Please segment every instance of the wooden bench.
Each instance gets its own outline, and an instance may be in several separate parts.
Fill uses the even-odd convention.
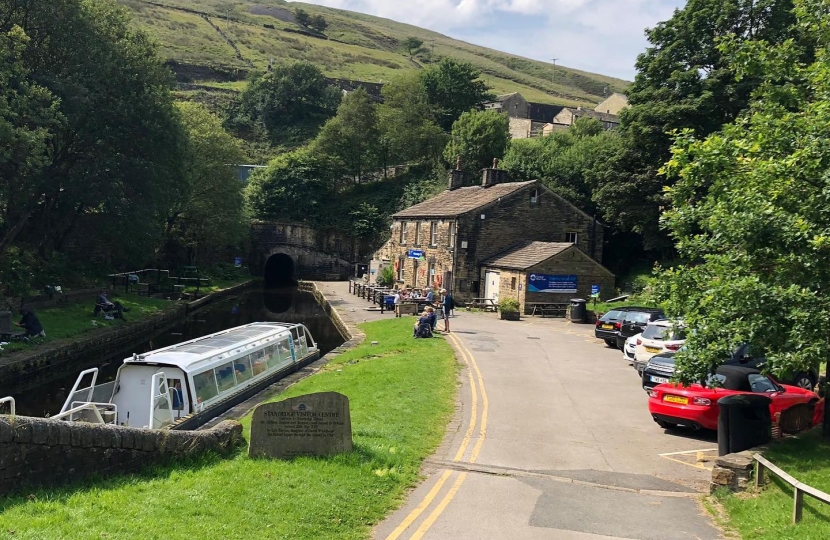
[[[547,316],[558,316],[565,317],[569,303],[549,303],[539,302],[537,303],[527,303],[526,307],[531,310],[531,315],[536,316],[538,312],[542,317]]]
[[[475,308],[490,312],[498,312],[498,307],[493,299],[489,298],[475,298],[471,300],[473,301],[467,303],[466,306],[468,308]]]

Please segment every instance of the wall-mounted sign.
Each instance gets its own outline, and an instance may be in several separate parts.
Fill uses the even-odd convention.
[[[413,259],[423,259],[425,255],[423,250],[414,250],[414,249],[408,251],[408,258]]]
[[[242,266],[242,257],[235,257],[234,260],[234,266],[238,268]]]
[[[600,285],[594,284],[591,287],[591,294],[592,296],[597,295],[601,294],[600,293],[601,288]]]
[[[578,276],[574,275],[558,275],[530,274],[528,281],[528,288],[527,292],[550,293],[577,293]]]

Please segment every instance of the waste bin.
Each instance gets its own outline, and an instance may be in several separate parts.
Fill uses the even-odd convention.
[[[570,321],[577,323],[585,323],[587,315],[587,304],[586,300],[582,299],[570,299]]]
[[[722,398],[718,400],[719,411],[718,424],[718,450],[720,456],[743,451],[770,442],[772,425],[770,411],[771,398],[763,395],[742,394]]]

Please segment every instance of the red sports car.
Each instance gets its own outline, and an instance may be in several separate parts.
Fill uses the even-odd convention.
[[[717,430],[719,410],[717,402],[720,398],[738,394],[764,394],[771,399],[770,411],[774,424],[779,421],[782,412],[795,406],[803,404],[808,417],[801,423],[820,424],[823,418],[823,404],[821,398],[814,392],[798,387],[779,384],[756,369],[737,366],[724,365],[719,367],[712,379],[712,384],[706,387],[696,384],[686,387],[670,383],[659,384],[649,391],[649,411],[657,424],[666,429],[680,426]]]

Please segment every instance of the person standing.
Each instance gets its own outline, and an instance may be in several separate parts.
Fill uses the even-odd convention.
[[[393,298],[394,310],[396,318],[401,316],[400,310],[401,296],[400,290],[396,290],[394,295]]]
[[[443,296],[442,303],[442,312],[444,323],[444,332],[449,334],[450,330],[449,315],[451,310],[455,307],[454,302],[452,296],[445,288],[440,291]]]

